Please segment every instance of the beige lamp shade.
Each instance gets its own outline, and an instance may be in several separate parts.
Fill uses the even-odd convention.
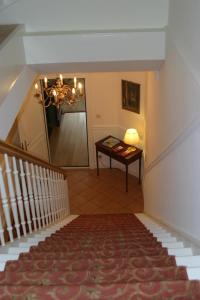
[[[128,130],[127,128],[124,138],[124,142],[127,144],[131,145],[135,145],[139,143],[139,136],[137,130],[133,128],[129,128]]]

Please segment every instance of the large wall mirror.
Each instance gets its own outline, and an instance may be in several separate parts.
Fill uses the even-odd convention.
[[[51,105],[45,108],[45,113],[47,128],[47,132],[49,143],[49,150],[51,161],[54,164],[58,166],[75,167],[83,167],[89,165],[88,152],[87,122],[86,99],[86,93],[84,92],[84,94],[78,97],[75,103],[71,104],[64,102],[58,107]],[[68,85],[73,86],[73,79],[63,78],[63,83]],[[77,78],[77,82],[81,83],[85,92],[85,80],[82,78]],[[48,86],[55,85],[55,79],[48,79]],[[46,97],[44,89],[43,94],[44,98]],[[42,82],[43,86],[44,84],[43,80]]]

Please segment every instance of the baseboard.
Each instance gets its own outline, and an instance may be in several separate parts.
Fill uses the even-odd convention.
[[[200,248],[200,240],[195,238],[189,234],[185,232],[179,228],[170,224],[166,222],[164,222],[160,219],[150,214],[145,211],[144,212],[147,216],[151,218],[161,225],[163,227],[164,227],[177,236],[181,236],[179,237],[185,240],[185,242],[186,242],[190,243],[193,248],[193,249],[198,248]]]

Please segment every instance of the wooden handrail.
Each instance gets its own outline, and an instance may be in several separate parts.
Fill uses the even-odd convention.
[[[24,151],[21,149],[8,143],[3,142],[5,141],[0,140],[0,154],[7,154],[10,156],[14,156],[19,159],[21,159],[28,162],[42,166],[57,172],[63,174],[66,179],[66,174],[65,170],[62,170],[61,168],[49,163],[49,162],[46,161]]]

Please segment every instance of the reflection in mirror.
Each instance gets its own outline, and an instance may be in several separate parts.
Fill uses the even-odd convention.
[[[50,154],[52,163],[58,166],[88,166],[89,163],[88,158],[88,149],[87,126],[86,99],[85,93],[77,98],[78,101],[72,104],[67,103],[65,102],[59,105],[59,107],[51,104],[51,105],[45,108],[45,110],[47,133],[49,141]],[[74,83],[74,79],[69,79],[63,78],[63,83],[69,85],[73,87]],[[44,82],[42,79],[41,84],[43,92],[43,96],[47,103],[48,99],[44,89]],[[85,80],[82,78],[77,78],[77,82],[81,83],[84,91],[85,91]],[[48,88],[55,84],[56,79],[48,79]]]

